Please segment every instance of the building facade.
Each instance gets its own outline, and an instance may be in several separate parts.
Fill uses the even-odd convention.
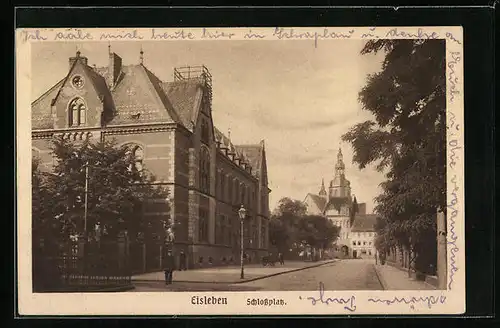
[[[342,257],[350,257],[361,254],[361,249],[357,248],[358,239],[354,240],[356,235],[352,235],[367,229],[374,233],[374,215],[366,215],[366,203],[357,203],[356,197],[352,194],[350,183],[345,174],[345,166],[341,149],[339,149],[334,170],[333,179],[330,181],[327,192],[323,178],[320,189],[318,194],[308,193],[303,201],[307,207],[307,213],[311,215],[323,215],[332,221],[332,223],[340,228],[339,236],[334,247]],[[366,241],[358,240],[362,244]],[[374,238],[373,234],[370,238]],[[356,241],[356,245],[352,244]],[[373,239],[371,243],[373,246]]]
[[[171,233],[174,255],[184,250],[189,267],[224,264],[239,261],[240,251],[240,222],[238,210],[242,204],[248,210],[244,225],[244,240],[246,251],[250,258],[258,258],[266,252],[268,244],[269,194],[264,140],[252,145],[234,145],[229,138],[215,127],[212,117],[212,77],[205,66],[174,68],[174,81],[164,83],[144,65],[141,51],[139,64],[123,65],[121,57],[109,49],[108,66],[99,68],[88,64],[88,58],[78,53],[69,59],[68,73],[57,83],[32,103],[32,155],[39,157],[43,168],[50,171],[54,160],[50,151],[51,139],[61,136],[77,142],[87,139],[93,141],[115,139],[119,145],[127,145],[136,157],[137,165],[150,171],[156,178],[155,183],[165,186],[169,192],[169,200],[152,200],[145,215],[168,217],[172,224]],[[169,203],[169,211],[165,211],[165,202]]]
[[[375,256],[376,252],[375,243],[375,239],[376,235],[374,227],[376,222],[376,215],[370,214],[366,214],[368,215],[357,216],[353,223],[350,233],[350,239],[353,257],[367,257],[371,258]]]

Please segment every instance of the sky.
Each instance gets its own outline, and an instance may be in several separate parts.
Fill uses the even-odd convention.
[[[373,200],[381,191],[379,185],[385,177],[371,166],[361,170],[352,161],[353,152],[350,144],[341,142],[341,136],[356,124],[373,118],[371,114],[362,108],[358,100],[358,93],[365,84],[367,75],[380,70],[383,54],[360,55],[364,40],[324,40],[315,47],[312,41],[302,40],[260,41],[181,41],[111,42],[111,50],[122,57],[124,65],[138,64],[141,45],[144,52],[144,65],[163,81],[173,81],[173,67],[204,64],[210,70],[213,80],[213,120],[216,127],[226,134],[230,128],[233,144],[256,144],[264,139],[266,149],[270,195],[270,210],[274,209],[281,198],[286,197],[303,201],[307,193],[318,193],[323,177],[327,186],[333,178],[335,163],[339,146],[343,152],[347,178],[351,183],[352,192],[358,201],[367,203],[367,213],[371,213],[375,205]],[[78,48],[88,59],[89,65],[107,66],[108,43],[102,42],[74,43],[50,42],[32,44],[32,88],[31,97],[33,101],[67,74],[69,57],[74,56]]]

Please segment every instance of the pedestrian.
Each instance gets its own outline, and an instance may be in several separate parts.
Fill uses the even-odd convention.
[[[284,265],[284,257],[282,253],[280,252],[278,256],[280,264],[283,265]]]
[[[179,265],[179,269],[180,271],[187,270],[186,265],[186,256],[183,250],[181,250],[180,253],[179,258],[180,262]]]
[[[378,256],[377,258],[378,251],[376,251],[375,254],[374,258],[375,256],[375,263],[377,266],[378,262]]]
[[[165,285],[172,284],[174,267],[174,258],[171,250],[168,250],[165,259],[164,263],[165,263],[164,268],[165,280]]]

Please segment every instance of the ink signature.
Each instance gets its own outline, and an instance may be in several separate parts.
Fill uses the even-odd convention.
[[[414,308],[414,305],[420,303],[426,303],[429,309],[434,305],[439,304],[444,304],[446,301],[446,296],[442,295],[440,296],[413,297],[406,298],[404,297],[394,297],[393,299],[389,299],[369,298],[368,301],[375,303],[382,303],[388,305],[405,303],[403,304],[409,304],[411,308]]]
[[[457,177],[456,175],[452,177],[451,181],[453,185],[453,190],[451,194],[452,198],[448,207],[451,212],[450,215],[450,239],[452,240],[447,243],[453,247],[450,250],[450,273],[449,278],[448,289],[451,290],[452,283],[455,282],[453,278],[456,271],[458,271],[458,267],[456,265],[456,254],[459,250],[456,244],[458,237],[455,231],[456,219],[458,215],[458,211],[455,206],[457,205],[458,201],[457,193],[458,189],[457,181]]]
[[[321,281],[319,284],[319,296],[318,298],[311,296],[304,298],[310,301],[314,307],[318,302],[322,304],[330,305],[332,303],[344,305],[344,309],[352,312],[356,311],[355,296],[352,296],[348,298],[336,298],[326,297],[324,291],[324,285]],[[299,296],[299,299],[303,300],[302,296]]]

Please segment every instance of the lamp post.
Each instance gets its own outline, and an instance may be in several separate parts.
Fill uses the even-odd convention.
[[[238,212],[238,213],[240,220],[240,248],[241,246],[240,252],[241,250],[240,259],[240,266],[241,268],[240,279],[244,279],[244,221],[246,214],[246,210],[242,204]]]
[[[88,190],[89,170],[89,164],[90,163],[86,162],[85,167],[85,180],[84,199],[84,239],[86,244],[88,239],[87,234],[87,222],[88,202]]]

